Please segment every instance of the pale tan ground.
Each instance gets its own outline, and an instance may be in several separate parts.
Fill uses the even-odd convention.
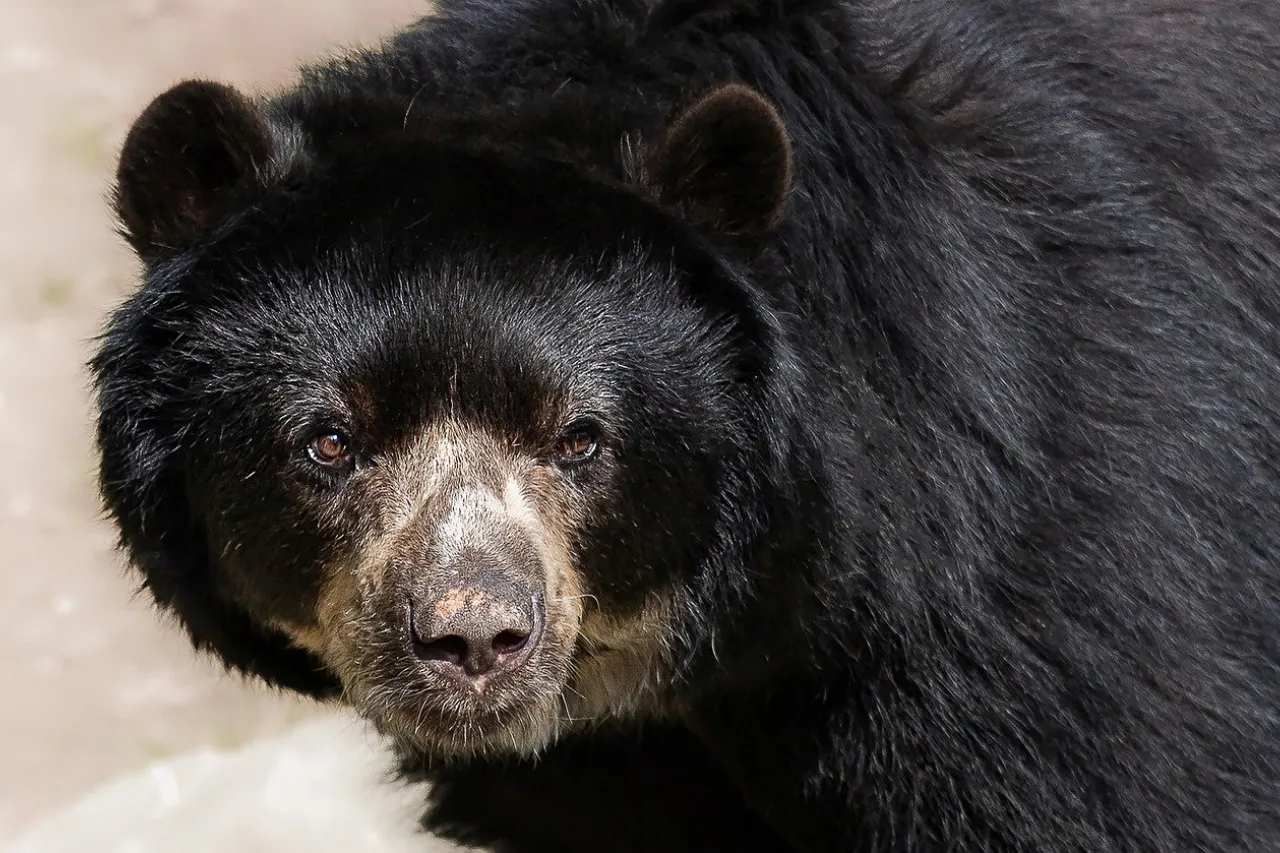
[[[150,97],[184,76],[210,76],[261,89],[288,83],[298,62],[346,45],[370,41],[426,10],[419,0],[0,0],[0,461],[0,835],[0,846],[35,825],[70,825],[73,815],[112,814],[129,821],[110,793],[149,778],[166,809],[181,800],[192,835],[189,843],[175,841],[165,850],[212,850],[210,829],[186,791],[175,789],[153,763],[176,758],[175,767],[209,769],[201,796],[230,791],[252,794],[214,814],[222,821],[253,820],[254,805],[274,802],[271,793],[254,794],[264,779],[235,779],[271,766],[289,790],[328,785],[331,793],[346,791],[342,762],[359,762],[371,741],[348,722],[296,729],[319,709],[236,682],[190,652],[181,636],[134,596],[134,582],[112,550],[110,532],[96,514],[84,361],[104,313],[131,285],[133,262],[113,232],[104,197],[115,153],[129,123]],[[163,849],[73,842],[64,849]],[[232,750],[250,744],[249,751],[220,757],[200,749]],[[135,782],[100,787],[132,772]],[[71,813],[64,809],[94,793]]]

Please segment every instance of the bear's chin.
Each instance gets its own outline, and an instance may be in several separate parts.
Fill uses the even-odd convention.
[[[397,696],[392,687],[380,694],[372,692],[348,697],[358,712],[372,723],[381,734],[390,738],[400,750],[427,759],[447,762],[487,756],[534,756],[554,743],[570,721],[560,712],[565,705],[557,692],[492,703],[483,697],[443,696],[436,692],[420,692],[402,689]]]

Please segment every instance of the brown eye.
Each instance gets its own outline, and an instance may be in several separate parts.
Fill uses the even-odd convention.
[[[353,458],[346,438],[339,432],[329,432],[318,435],[311,439],[307,449],[310,457],[314,462],[322,466],[335,469],[348,467],[351,463]]]
[[[588,424],[571,428],[561,435],[553,447],[552,451],[556,461],[563,464],[583,462],[593,457],[598,450],[599,438],[597,430]]]

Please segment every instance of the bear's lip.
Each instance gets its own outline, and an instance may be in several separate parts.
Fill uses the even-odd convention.
[[[460,725],[505,728],[504,719],[520,716],[523,710],[536,704],[541,691],[531,675],[534,668],[529,663],[537,658],[533,654],[512,669],[473,679],[456,679],[435,669],[427,663],[415,661],[415,684],[403,686],[396,701],[386,704],[380,702],[369,705],[359,703],[366,711],[378,714],[390,711],[393,716],[413,718],[418,725],[449,727]]]

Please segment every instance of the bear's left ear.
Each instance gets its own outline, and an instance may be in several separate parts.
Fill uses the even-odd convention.
[[[647,158],[646,178],[661,202],[680,210],[697,227],[717,241],[756,248],[766,240],[780,220],[792,180],[792,151],[786,128],[774,106],[752,88],[732,82],[709,90],[678,114]]]
[[[267,164],[275,149],[267,124],[259,109],[234,87],[212,82],[193,80],[179,83],[153,100],[136,120],[124,141],[117,169],[114,202],[125,236],[138,254],[146,259],[173,249],[189,237],[214,225],[224,211],[222,203],[228,191],[245,185]]]

